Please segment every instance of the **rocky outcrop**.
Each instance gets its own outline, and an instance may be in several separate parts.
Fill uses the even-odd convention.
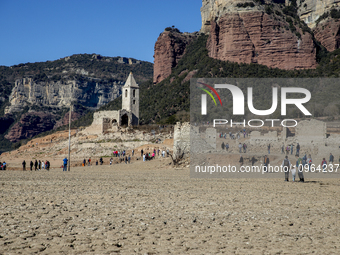
[[[240,0],[202,0],[201,15],[202,19],[202,23],[201,32],[209,33],[210,29],[211,21],[222,17],[226,14],[238,11],[249,10],[257,11],[262,10],[264,6],[255,3],[260,1]],[[297,12],[301,20],[303,20],[310,28],[314,28],[316,26],[316,22],[324,13],[329,11],[333,8],[337,8],[340,3],[340,0],[297,0],[296,3]],[[245,3],[254,3],[254,6],[247,5],[245,8],[241,8],[236,5],[240,4],[244,4]],[[280,3],[280,1],[272,0],[266,0],[265,2],[266,4],[275,3]],[[285,0],[285,7],[293,4],[291,0]]]
[[[207,43],[207,48],[209,52],[209,56],[216,59],[241,63],[256,63],[265,65],[269,67],[284,69],[316,68],[316,50],[311,35],[307,32],[303,33],[298,26],[295,32],[291,31],[288,23],[283,20],[261,11],[245,11],[226,14],[219,18],[217,22],[211,20],[210,33]]]
[[[316,22],[324,13],[329,11],[333,8],[337,8],[340,3],[340,0],[297,0],[298,14],[301,20],[303,20],[310,28],[314,28],[317,24]],[[286,5],[290,4],[290,0],[286,0]]]
[[[168,77],[171,73],[172,68],[176,66],[183,55],[185,51],[187,45],[196,38],[197,38],[197,34],[184,33],[180,33],[177,29],[173,29],[167,28],[158,38],[154,48],[154,70],[153,83],[156,84]]]
[[[314,31],[314,35],[317,40],[329,51],[333,51],[339,48],[340,44],[340,22],[338,19],[337,21],[331,18],[329,18],[329,19],[321,21],[315,28],[313,31]]]
[[[255,5],[255,4],[251,7],[249,6],[245,8],[241,8],[237,7],[237,4],[252,3],[251,1],[247,0],[202,0],[201,15],[202,24],[201,29],[200,31],[207,34],[210,33],[212,21],[218,21],[218,19],[230,13],[235,12],[241,11],[248,10],[250,9],[254,11],[263,10],[263,6]]]
[[[22,139],[31,138],[39,133],[51,130],[55,126],[55,121],[54,117],[50,114],[42,112],[30,112],[21,116],[20,120],[15,124],[11,128],[5,138],[12,142],[16,142]]]
[[[6,108],[5,113],[20,112],[26,105],[35,105],[47,107],[55,107],[59,108],[64,107],[68,107],[72,101],[77,102],[86,107],[94,108],[98,108],[116,98],[121,94],[121,90],[122,84],[101,81],[100,83],[95,79],[85,78],[78,80],[46,81],[35,81],[31,78],[23,78],[15,81],[15,85],[9,98],[10,106]]]

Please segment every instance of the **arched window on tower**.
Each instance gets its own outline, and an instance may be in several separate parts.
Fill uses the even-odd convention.
[[[135,97],[135,88],[133,91],[133,97]]]
[[[127,88],[125,91],[125,97],[127,97]]]

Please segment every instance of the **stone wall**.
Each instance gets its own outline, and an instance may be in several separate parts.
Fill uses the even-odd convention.
[[[173,147],[174,159],[178,157],[180,154],[184,152],[184,157],[188,157],[190,152],[190,124],[187,122],[183,123],[177,122],[177,123],[174,128],[174,145]]]
[[[93,120],[92,124],[83,131],[83,133],[90,134],[101,134],[109,129],[113,120],[116,120],[118,124],[119,123],[120,117],[120,111],[101,111],[99,112],[95,112],[93,116]]]
[[[325,122],[320,121],[313,119],[311,120],[300,121],[297,126],[295,130],[295,136],[302,140],[314,140],[318,139],[318,140],[326,138],[327,127]]]

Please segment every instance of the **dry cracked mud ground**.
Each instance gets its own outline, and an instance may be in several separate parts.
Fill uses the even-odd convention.
[[[339,179],[323,179],[300,183],[285,182],[281,179],[189,179],[189,169],[175,169],[167,166],[166,161],[155,160],[151,162],[135,162],[129,165],[97,166],[72,168],[70,172],[62,172],[61,168],[48,171],[0,171],[0,254],[120,254],[282,254],[339,254],[340,247],[339,218],[340,212],[339,199],[340,183]]]

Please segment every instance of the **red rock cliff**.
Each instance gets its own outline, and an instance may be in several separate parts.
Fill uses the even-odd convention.
[[[317,40],[329,51],[333,51],[339,48],[340,46],[340,21],[335,21],[335,20],[331,18],[324,21],[321,21],[315,28],[313,32],[316,39]]]
[[[226,14],[218,20],[218,22],[211,21],[210,34],[207,43],[207,48],[209,52],[209,56],[216,59],[241,63],[256,63],[265,65],[269,67],[284,69],[316,68],[316,50],[311,36],[308,32],[304,34],[297,28],[301,35],[300,39],[296,34],[289,30],[289,26],[286,22],[275,19],[272,16],[260,11],[256,12],[243,12]]]
[[[31,138],[39,133],[53,129],[55,122],[52,115],[42,112],[30,112],[21,116],[20,120],[15,124],[11,128],[5,138],[12,142],[16,142],[20,140],[20,139]]]
[[[177,32],[173,29],[169,31],[163,31],[158,38],[154,48],[154,73],[153,80],[154,84],[158,83],[168,77],[171,73],[172,68],[176,66],[183,55],[186,47],[191,41],[197,37],[195,34],[183,33]]]

